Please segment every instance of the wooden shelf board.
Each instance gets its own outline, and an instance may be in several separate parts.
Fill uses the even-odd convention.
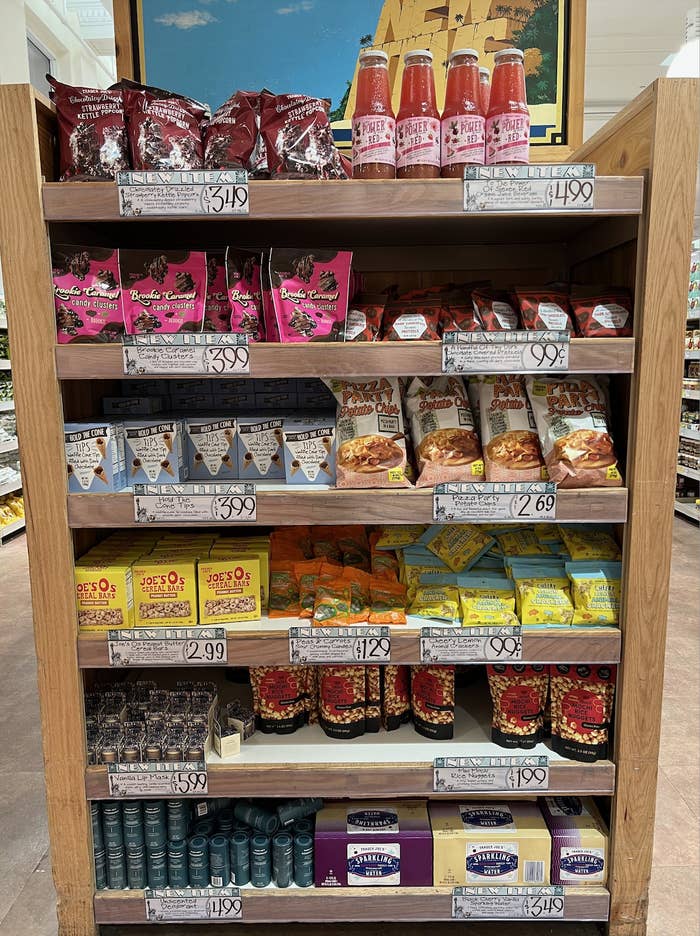
[[[15,407],[14,399],[9,401],[0,401],[0,413],[5,412],[9,412],[14,411]]]
[[[700,480],[700,470],[695,469],[685,466],[679,464],[677,467],[677,474],[679,474],[690,479],[696,480]]]
[[[186,219],[187,223],[207,222],[241,224],[257,221],[285,222],[310,220],[319,223],[337,220],[360,220],[364,224],[372,220],[394,220],[426,222],[457,217],[464,224],[484,224],[495,214],[466,215],[463,210],[463,184],[461,180],[340,181],[250,181],[250,215],[219,218],[210,215]],[[164,218],[124,219],[120,217],[117,188],[114,183],[45,183],[43,187],[44,220],[75,222],[118,221],[134,224],[152,223]],[[533,221],[542,218],[570,219],[584,225],[599,217],[641,214],[644,182],[641,177],[614,177],[596,178],[596,208],[590,211],[515,212],[494,215],[502,226],[507,226],[515,217]]]
[[[392,921],[434,921],[451,919],[452,889],[447,887],[405,887],[291,888],[279,889],[272,887],[262,889],[246,886],[241,889],[244,923],[318,922],[322,923]],[[96,891],[94,900],[95,916],[97,924],[133,924],[146,922],[144,892],[139,890],[109,891]],[[566,887],[564,919],[571,921],[606,921],[609,913],[609,892],[602,886]],[[522,923],[513,928],[503,921],[502,928],[510,934],[519,930]]]
[[[616,663],[620,661],[621,633],[617,627],[570,627],[572,628],[528,629],[523,633],[523,663]],[[264,617],[262,621],[226,625],[228,666],[286,665],[289,661],[289,626],[308,626],[309,622],[293,618],[271,620]],[[391,663],[420,663],[420,626],[436,626],[433,622],[420,620],[410,616],[407,627],[391,627]],[[109,664],[107,632],[78,634],[78,660],[81,668],[107,668]],[[444,629],[449,633],[457,629],[449,626]]]
[[[675,511],[697,522],[700,522],[700,507],[694,502],[687,502],[676,499],[674,507]]]
[[[414,342],[336,343],[316,343],[294,344],[262,343],[250,346],[250,377],[294,377],[363,376],[369,374],[382,374],[388,376],[412,376],[439,375],[442,371],[442,343],[438,341]],[[122,345],[63,344],[55,347],[58,375],[60,379],[124,379]],[[632,373],[634,364],[634,338],[575,338],[570,344],[570,373]]]
[[[474,691],[458,689],[453,738],[445,741],[430,740],[418,735],[410,723],[392,732],[383,731],[346,740],[328,738],[318,724],[305,726],[288,735],[273,735],[257,732],[241,746],[241,754],[224,762],[213,752],[208,752],[208,796],[281,796],[358,797],[383,798],[389,796],[435,796],[454,799],[456,794],[433,794],[433,759],[444,756],[497,756],[520,751],[506,751],[490,740],[491,707],[485,680]],[[548,756],[549,761],[549,793],[553,795],[613,795],[616,766],[607,759],[588,764],[570,760],[554,753],[548,743],[540,743],[527,754]],[[109,799],[107,766],[86,767],[85,782],[88,799]],[[482,798],[503,799],[502,793],[478,794]],[[519,797],[519,793],[509,792],[508,797]]]
[[[257,488],[257,522],[230,524],[235,527],[309,524],[368,523],[396,524],[432,522],[432,488],[356,490],[341,489],[303,490],[274,490]],[[627,488],[602,489],[561,490],[557,496],[557,522],[624,523],[627,517]],[[67,494],[69,526],[73,528],[141,527],[134,518],[133,497],[131,493],[111,494]],[[179,527],[202,525],[178,522],[171,524],[150,524],[150,526]]]
[[[700,390],[685,390],[685,388],[682,392],[682,398],[688,400],[700,400]]]
[[[0,542],[3,541],[16,533],[25,529],[26,523],[25,518],[20,518],[15,522],[0,528]]]

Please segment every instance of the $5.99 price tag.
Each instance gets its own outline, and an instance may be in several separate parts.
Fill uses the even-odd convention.
[[[134,485],[134,518],[139,523],[189,522],[198,523],[254,523],[257,518],[257,502],[255,486],[249,483],[189,483],[166,485]]]
[[[355,628],[339,627],[326,628],[320,627],[291,627],[289,631],[289,659],[292,664],[329,663],[372,663],[379,664],[391,662],[391,640],[389,627],[382,627],[359,627]]]
[[[170,797],[177,796],[206,796],[208,792],[208,777],[205,763],[132,763],[108,765],[108,785],[110,797],[119,798],[123,797],[156,796]]]
[[[150,922],[185,922],[195,920],[242,920],[242,899],[238,888],[224,887],[212,890],[193,888],[171,889],[145,889],[146,918]]]
[[[457,887],[452,890],[452,919],[563,919],[565,910],[565,898],[563,885],[552,886],[532,887],[525,886],[479,887]]]
[[[472,792],[476,793],[522,791],[546,791],[549,787],[549,768],[547,756],[538,755],[520,756],[502,756],[483,756],[434,758],[434,792]]]

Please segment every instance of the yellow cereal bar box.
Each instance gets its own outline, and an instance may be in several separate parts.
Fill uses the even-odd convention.
[[[130,562],[115,562],[111,564],[91,563],[76,566],[75,573],[76,601],[79,627],[83,631],[101,631],[134,627],[134,606],[132,568]]]
[[[551,841],[549,830],[536,803],[525,802],[473,801],[460,804],[440,801],[428,803],[433,835],[434,886],[472,885],[477,886],[521,885],[545,885],[550,883]]]
[[[196,559],[188,557],[156,558],[150,555],[135,562],[133,568],[135,619],[135,627],[169,626],[191,626],[197,624],[197,590]]]
[[[201,625],[257,620],[261,618],[260,564],[259,559],[254,554],[241,552],[234,556],[213,560],[199,560],[198,565],[198,581],[200,621]]]
[[[267,612],[269,604],[270,552],[269,536],[259,536],[240,539],[219,540],[212,547],[208,556],[212,559],[219,559],[243,553],[252,555],[259,559],[260,566],[260,578],[261,608],[263,613]]]

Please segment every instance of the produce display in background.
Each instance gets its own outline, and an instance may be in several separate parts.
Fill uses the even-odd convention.
[[[0,528],[9,526],[24,518],[24,503],[22,495],[14,494],[8,494],[0,498]],[[0,485],[3,485],[3,468],[0,468]],[[21,483],[21,478],[18,477],[16,482]]]
[[[489,281],[442,284],[400,292],[395,284],[387,284],[382,293],[365,294],[363,273],[351,269],[352,253],[324,248],[274,248],[259,250],[229,247],[209,251],[135,250],[53,244],[51,253],[58,343],[120,341],[123,334],[152,334],[186,332],[220,332],[246,335],[249,342],[364,341],[439,340],[447,331],[492,332],[515,329],[569,331],[572,337],[631,337],[633,299],[627,289],[558,284],[536,287],[495,288]]]
[[[269,481],[348,488],[393,488],[428,487],[448,481],[554,481],[562,488],[621,487],[623,480],[610,428],[607,376],[523,377],[519,375],[475,375],[466,382],[459,375],[395,379],[391,378],[264,379],[123,381],[124,396],[103,397],[104,418],[64,424],[64,435],[69,493],[102,493],[118,491],[139,483],[164,484],[203,480]]]

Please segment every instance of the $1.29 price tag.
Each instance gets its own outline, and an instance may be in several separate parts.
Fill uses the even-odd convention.
[[[520,373],[546,373],[565,372],[569,370],[569,358],[570,336],[567,331],[500,331],[496,332],[448,332],[443,335],[442,358],[442,371],[447,374]]]
[[[433,519],[435,523],[472,522],[499,520],[509,521],[550,522],[556,520],[556,485],[550,482],[449,482],[435,486],[433,497]]]
[[[249,483],[189,483],[166,485],[134,485],[134,519],[139,523],[191,522],[196,523],[255,523],[257,518],[257,502],[255,486]]]
[[[109,796],[116,798],[124,797],[155,796],[171,797],[190,796],[206,796],[208,792],[208,779],[206,763],[183,762],[181,763],[140,763],[108,764],[108,780]]]
[[[531,886],[473,887],[457,887],[452,890],[452,919],[528,919],[532,920],[563,919],[565,911],[565,898],[563,885],[535,887]]]
[[[243,170],[185,170],[159,171],[134,171],[130,170],[117,173],[120,215],[124,217],[171,216],[196,216],[203,215],[224,216],[249,214],[249,193],[247,172]]]
[[[483,756],[434,758],[434,792],[469,792],[480,793],[493,792],[530,791],[537,792],[549,790],[549,768],[547,756],[536,755],[522,756],[502,756]]]
[[[351,628],[347,627],[289,627],[289,659],[292,664],[330,663],[371,663],[380,664],[390,662],[391,648],[390,630],[388,626]]]
[[[521,661],[522,657],[522,630],[520,626],[486,627],[422,627],[420,637],[420,654],[421,662],[427,664],[458,664],[498,662],[508,663]]]
[[[148,922],[185,922],[195,920],[241,920],[243,915],[241,895],[238,888],[224,887],[213,890],[193,888],[171,889],[145,889],[146,915]]]
[[[109,665],[113,667],[147,666],[198,665],[225,664],[227,660],[226,630],[222,627],[213,628],[202,627],[198,628],[139,628],[108,631],[108,647]]]
[[[250,357],[247,336],[235,334],[185,334],[128,335],[123,337],[123,372],[128,377],[153,376],[231,376],[244,375],[250,373]]]

